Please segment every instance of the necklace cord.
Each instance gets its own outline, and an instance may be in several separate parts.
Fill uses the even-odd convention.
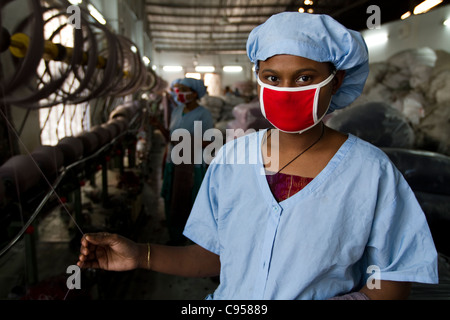
[[[305,149],[296,156],[280,169],[276,172],[279,173],[283,170],[293,162],[297,159],[303,154],[310,149],[319,142],[322,138],[324,134],[324,125],[322,122],[322,129],[321,134],[317,140],[313,142],[310,146]],[[271,136],[271,132],[270,130],[268,137],[267,135],[266,141]]]

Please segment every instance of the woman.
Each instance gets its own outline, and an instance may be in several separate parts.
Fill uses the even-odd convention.
[[[411,282],[437,283],[437,254],[423,213],[409,186],[382,151],[350,134],[343,134],[326,127],[321,120],[324,115],[346,106],[356,99],[362,91],[368,72],[367,48],[360,34],[347,29],[328,16],[288,12],[275,15],[251,32],[247,44],[248,57],[256,65],[262,113],[278,129],[255,133],[226,144],[209,167],[184,232],[196,244],[188,247],[169,248],[155,245],[136,244],[116,235],[90,235],[82,239],[80,264],[114,270],[141,267],[157,271],[186,276],[207,276],[220,274],[220,285],[208,299],[403,299],[408,296]],[[237,164],[225,161],[232,152],[245,159],[250,159],[245,150],[258,150],[258,163]],[[269,159],[263,151],[266,147],[280,151]]]
[[[198,127],[202,129],[198,131],[203,137],[203,133],[214,126],[212,117],[210,111],[197,103],[206,93],[206,88],[202,80],[188,78],[175,80],[173,84],[174,91],[177,96],[177,100],[180,104],[172,111],[169,129],[165,129],[159,122],[152,118],[152,124],[159,128],[165,137],[168,144],[163,172],[163,178],[162,195],[165,201],[165,209],[170,239],[169,243],[173,245],[183,243],[185,239],[182,233],[197,193],[206,170],[206,163],[197,163],[194,161],[197,153],[197,158],[202,155],[202,149],[206,146],[208,142],[202,142],[202,148],[193,149],[194,133]],[[180,155],[173,149],[180,141],[174,141],[171,138],[176,131],[188,133],[191,136],[190,141],[182,141],[180,142],[185,144],[184,152],[191,152],[191,157],[185,161],[179,161]]]

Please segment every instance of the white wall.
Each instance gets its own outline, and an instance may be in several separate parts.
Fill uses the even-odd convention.
[[[446,5],[435,9],[427,13],[415,16],[411,16],[405,20],[401,20],[381,25],[381,29],[366,30],[362,31],[363,36],[367,39],[371,36],[383,33],[388,33],[388,40],[386,43],[374,46],[369,46],[369,59],[370,63],[384,61],[391,56],[406,49],[425,47],[429,47],[432,49],[440,49],[450,52],[450,27],[443,25],[443,21],[450,18],[450,5]]]
[[[170,84],[174,79],[184,77],[185,72],[195,72],[195,65],[208,66],[212,65],[216,68],[215,73],[221,77],[221,82],[222,90],[226,86],[233,86],[234,83],[244,81],[252,80],[252,65],[245,54],[219,55],[206,54],[159,52],[154,52],[152,55],[153,59],[151,63],[156,66],[156,73]],[[243,67],[243,71],[239,73],[223,73],[222,68],[226,65],[238,65]],[[184,67],[182,72],[163,72],[163,65],[176,65]]]

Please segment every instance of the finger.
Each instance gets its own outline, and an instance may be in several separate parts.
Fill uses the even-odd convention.
[[[86,234],[85,237],[86,241],[91,244],[98,245],[109,245],[113,244],[116,240],[115,236],[106,232],[103,232],[99,233],[94,233]]]
[[[99,264],[97,259],[93,256],[95,255],[88,255],[88,256],[80,254],[78,258],[79,258],[77,265],[81,268],[99,268]]]
[[[77,266],[78,266],[82,269],[86,269],[90,268],[97,269],[99,268],[99,266],[98,262],[94,261],[79,261],[78,263],[77,261]]]

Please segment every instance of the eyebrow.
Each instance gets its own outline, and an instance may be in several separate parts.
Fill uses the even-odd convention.
[[[320,72],[316,69],[312,68],[302,68],[292,72],[296,74],[302,73],[306,71]],[[261,70],[262,73],[269,72],[269,73],[273,73],[277,74],[278,72],[278,71],[271,69],[265,69]]]

